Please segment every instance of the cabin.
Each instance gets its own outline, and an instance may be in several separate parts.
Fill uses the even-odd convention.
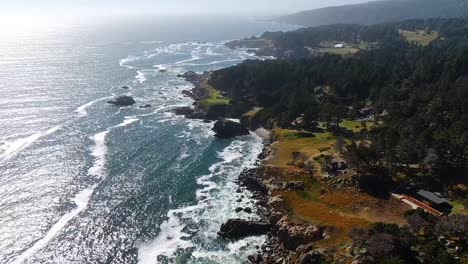
[[[419,208],[423,210],[436,216],[441,216],[450,214],[453,208],[450,204],[448,200],[442,197],[440,193],[428,191],[429,190],[420,189],[414,186],[408,186],[401,188],[400,186],[399,191],[391,195],[397,198],[401,201],[413,207],[414,210]]]
[[[335,44],[334,47],[335,48],[344,48],[344,44],[340,43],[339,44]]]

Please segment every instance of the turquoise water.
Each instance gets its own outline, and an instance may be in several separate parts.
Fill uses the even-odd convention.
[[[225,40],[260,34],[266,30],[288,30],[289,26],[244,19],[211,20],[207,19],[168,20],[142,19],[67,27],[36,34],[23,34],[14,38],[2,38],[0,45],[0,197],[0,263],[243,263],[255,244],[262,243],[263,237],[251,238],[231,243],[218,239],[216,233],[223,222],[232,217],[257,218],[253,215],[235,214],[234,209],[240,206],[254,206],[251,199],[235,202],[242,195],[248,197],[249,193],[237,194],[234,181],[242,169],[253,165],[262,147],[261,140],[256,134],[232,140],[216,140],[210,130],[212,125],[175,116],[169,111],[175,107],[191,105],[192,101],[180,93],[191,85],[175,76],[190,70],[197,71],[214,70],[254,58],[244,50],[230,50],[223,46]],[[105,103],[113,95],[131,94],[137,101],[136,106],[118,109]],[[150,109],[138,108],[146,104],[152,104]],[[121,89],[125,85],[131,89]]]

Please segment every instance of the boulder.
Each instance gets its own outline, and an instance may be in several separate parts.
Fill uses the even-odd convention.
[[[213,130],[216,134],[215,135],[216,137],[224,139],[231,138],[239,136],[247,135],[249,134],[249,130],[239,123],[233,121],[227,120],[219,120],[221,121],[217,121],[214,125]]]
[[[239,219],[231,219],[221,226],[220,230],[218,233],[218,235],[224,238],[231,239],[238,239],[251,236],[255,236],[262,235],[267,233],[271,230],[272,226],[267,223],[256,221],[250,221]]]
[[[120,88],[124,89],[129,89],[130,87],[125,85]]]
[[[149,104],[147,104],[139,106],[139,108],[145,109],[153,107]]]
[[[131,96],[127,96],[123,95],[124,96],[117,96],[108,101],[109,104],[112,104],[118,106],[130,106],[136,103],[136,101]]]

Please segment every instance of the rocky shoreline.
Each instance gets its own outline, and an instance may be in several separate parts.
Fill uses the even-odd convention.
[[[269,136],[271,137],[265,142],[265,146],[258,158],[256,168],[244,170],[239,177],[238,183],[241,188],[245,188],[253,193],[253,199],[257,200],[257,211],[262,220],[254,222],[254,224],[259,222],[269,226],[269,230],[263,233],[267,235],[267,242],[259,248],[256,254],[249,256],[248,261],[252,263],[319,263],[322,255],[323,254],[314,248],[314,242],[324,239],[326,236],[326,228],[321,226],[295,222],[288,216],[289,212],[281,196],[277,196],[273,195],[273,191],[278,189],[289,190],[303,187],[296,185],[276,185],[270,175],[278,172],[273,172],[274,168],[267,165],[266,161],[271,153],[270,145],[274,142],[273,136]],[[244,232],[241,225],[238,232]]]
[[[249,263],[319,263],[322,253],[314,249],[313,243],[326,237],[326,227],[318,226],[294,221],[288,216],[289,212],[281,196],[274,195],[274,191],[289,190],[300,190],[304,188],[302,182],[277,183],[271,175],[277,175],[283,173],[274,167],[268,166],[267,161],[271,153],[270,145],[274,142],[274,135],[270,134],[269,138],[265,140],[263,150],[257,159],[255,168],[243,170],[236,182],[239,186],[239,191],[246,189],[253,194],[252,199],[256,200],[256,210],[261,220],[253,221],[238,219],[231,219],[223,224],[218,234],[225,239],[234,240],[250,236],[267,235],[267,242],[263,245],[257,245],[257,253],[248,257]],[[189,72],[179,76],[195,86],[189,91],[183,91],[184,95],[188,96],[195,100],[194,107],[185,107],[179,108],[174,111],[177,115],[184,115],[187,119],[218,120],[216,127],[221,128],[230,127],[218,138],[229,138],[245,134],[246,128],[239,124],[234,126],[223,119],[228,117],[225,110],[214,114],[200,106],[200,101],[209,96],[202,85],[209,80],[211,73],[207,72],[200,74]],[[244,210],[251,210],[251,208],[239,208],[239,211]],[[218,129],[218,133],[223,130]]]

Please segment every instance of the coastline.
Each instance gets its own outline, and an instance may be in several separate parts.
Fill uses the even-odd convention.
[[[274,179],[284,177],[280,169],[267,163],[273,152],[272,145],[276,141],[274,130],[267,130],[268,136],[263,139],[263,149],[255,162],[257,167],[243,170],[235,182],[239,187],[239,191],[245,189],[251,192],[256,206],[255,210],[260,219],[256,221],[241,220],[237,218],[231,219],[222,225],[219,235],[224,239],[231,240],[252,236],[263,235],[268,236],[264,245],[256,245],[257,252],[247,258],[250,263],[292,263],[311,260],[320,260],[322,252],[315,250],[313,243],[323,239],[327,236],[325,227],[291,219],[288,215],[291,213],[281,195],[274,195],[279,191],[289,191],[300,190],[304,188],[302,182],[279,182]],[[192,72],[188,72],[178,77],[183,78],[194,86],[191,90],[184,90],[183,94],[194,99],[193,107],[182,107],[174,110],[175,114],[184,116],[190,119],[197,119],[209,122],[233,117],[226,108],[216,109],[207,109],[202,106],[201,101],[206,99],[209,95],[204,86],[211,76],[211,72],[206,72],[199,74]],[[257,129],[251,127],[247,127],[252,131]],[[246,208],[238,208],[239,212]]]

